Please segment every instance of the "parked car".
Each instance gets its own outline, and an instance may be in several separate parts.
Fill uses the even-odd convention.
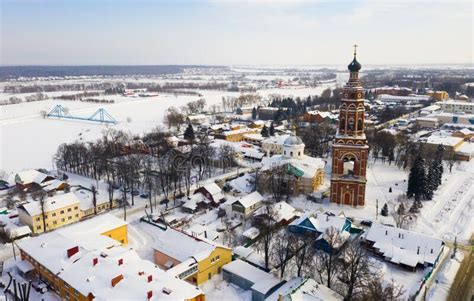
[[[132,193],[132,195],[136,196],[140,194],[141,193],[137,190],[133,190]]]
[[[169,203],[169,199],[166,199],[166,198],[160,201],[161,206],[162,205]]]
[[[144,198],[149,198],[149,194],[147,193],[143,193],[139,195],[141,196],[139,197]]]
[[[362,220],[361,223],[361,225],[368,226],[366,227],[371,227],[373,222],[369,220]]]

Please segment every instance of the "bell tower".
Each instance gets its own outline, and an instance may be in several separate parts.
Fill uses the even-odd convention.
[[[364,90],[359,79],[359,71],[362,66],[357,60],[356,56],[357,45],[354,45],[354,57],[348,68],[350,73],[349,80],[343,88],[342,97],[340,108],[338,130],[332,148],[332,171],[330,197],[331,202],[342,205],[361,206],[365,206],[366,171],[369,148],[364,131],[364,120],[365,116],[364,99]]]

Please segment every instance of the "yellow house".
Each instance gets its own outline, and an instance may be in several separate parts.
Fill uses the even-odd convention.
[[[122,244],[123,245],[128,244],[128,223],[111,214],[105,213],[107,214],[101,214],[84,220],[78,223],[56,230],[61,234],[68,237],[73,237],[82,244],[86,244],[89,237],[100,235],[102,236],[106,236]]]
[[[232,253],[231,249],[209,240],[197,238],[175,229],[169,228],[158,236],[154,247],[154,255],[155,263],[162,268],[179,279],[183,279],[196,285],[200,285],[209,280],[215,275],[220,274],[223,266],[232,260]]]
[[[33,201],[18,207],[18,211],[19,219],[24,225],[28,225],[35,234],[41,233],[53,230],[69,224],[75,223],[81,219],[80,200],[73,192],[69,193],[55,195],[46,199],[44,203],[44,215],[43,213],[43,209],[39,201]],[[46,224],[46,230],[44,227]]]
[[[444,91],[429,91],[427,94],[432,97],[436,100],[439,101],[443,101],[448,99],[449,97],[449,96],[448,92]]]

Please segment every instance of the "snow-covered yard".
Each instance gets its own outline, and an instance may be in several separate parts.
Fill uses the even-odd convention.
[[[129,97],[117,95],[100,96],[96,98],[114,100],[114,104],[100,104],[75,101],[62,101],[50,99],[42,101],[3,106],[0,112],[0,139],[1,143],[0,152],[0,167],[7,172],[14,172],[30,168],[51,168],[53,156],[60,144],[77,140],[90,141],[99,138],[104,130],[109,126],[136,134],[142,134],[161,124],[162,124],[164,112],[171,106],[179,107],[201,98],[205,99],[208,106],[222,104],[222,97],[229,96],[240,96],[239,92],[211,91],[200,91],[203,96],[198,96],[163,94],[153,97]],[[82,117],[90,117],[98,108],[105,108],[119,123],[115,125],[103,125],[87,122],[68,120],[44,119],[39,115],[41,111],[50,112],[57,104],[69,108],[70,114]],[[318,95],[328,87],[333,87],[334,83],[323,85],[315,88],[297,89],[268,89],[257,92],[264,97],[273,94],[303,96]],[[0,94],[2,99],[10,95]],[[62,92],[53,92],[57,95]]]

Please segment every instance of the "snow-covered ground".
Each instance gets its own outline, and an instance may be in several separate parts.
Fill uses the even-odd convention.
[[[112,127],[130,132],[134,134],[140,134],[162,124],[164,113],[171,106],[180,107],[191,101],[198,100],[199,96],[161,94],[155,97],[130,97],[115,95],[96,97],[100,99],[113,99],[115,104],[100,104],[75,101],[62,101],[49,99],[44,101],[33,102],[2,106],[0,110],[0,168],[8,172],[15,172],[30,168],[51,168],[53,156],[60,144],[77,140],[90,141],[100,137],[104,129]],[[41,111],[49,112],[58,104],[68,108],[72,116],[89,117],[99,108],[104,108],[118,121],[118,125],[103,125],[84,121],[44,119],[39,115]],[[299,96],[318,95],[329,86],[333,88],[334,84],[326,84],[316,88],[294,89],[268,89],[257,92],[264,97],[271,94],[292,95]],[[208,106],[216,104],[221,105],[223,96],[239,96],[239,92],[211,91],[199,91],[206,100]],[[4,98],[1,92],[0,98]]]

